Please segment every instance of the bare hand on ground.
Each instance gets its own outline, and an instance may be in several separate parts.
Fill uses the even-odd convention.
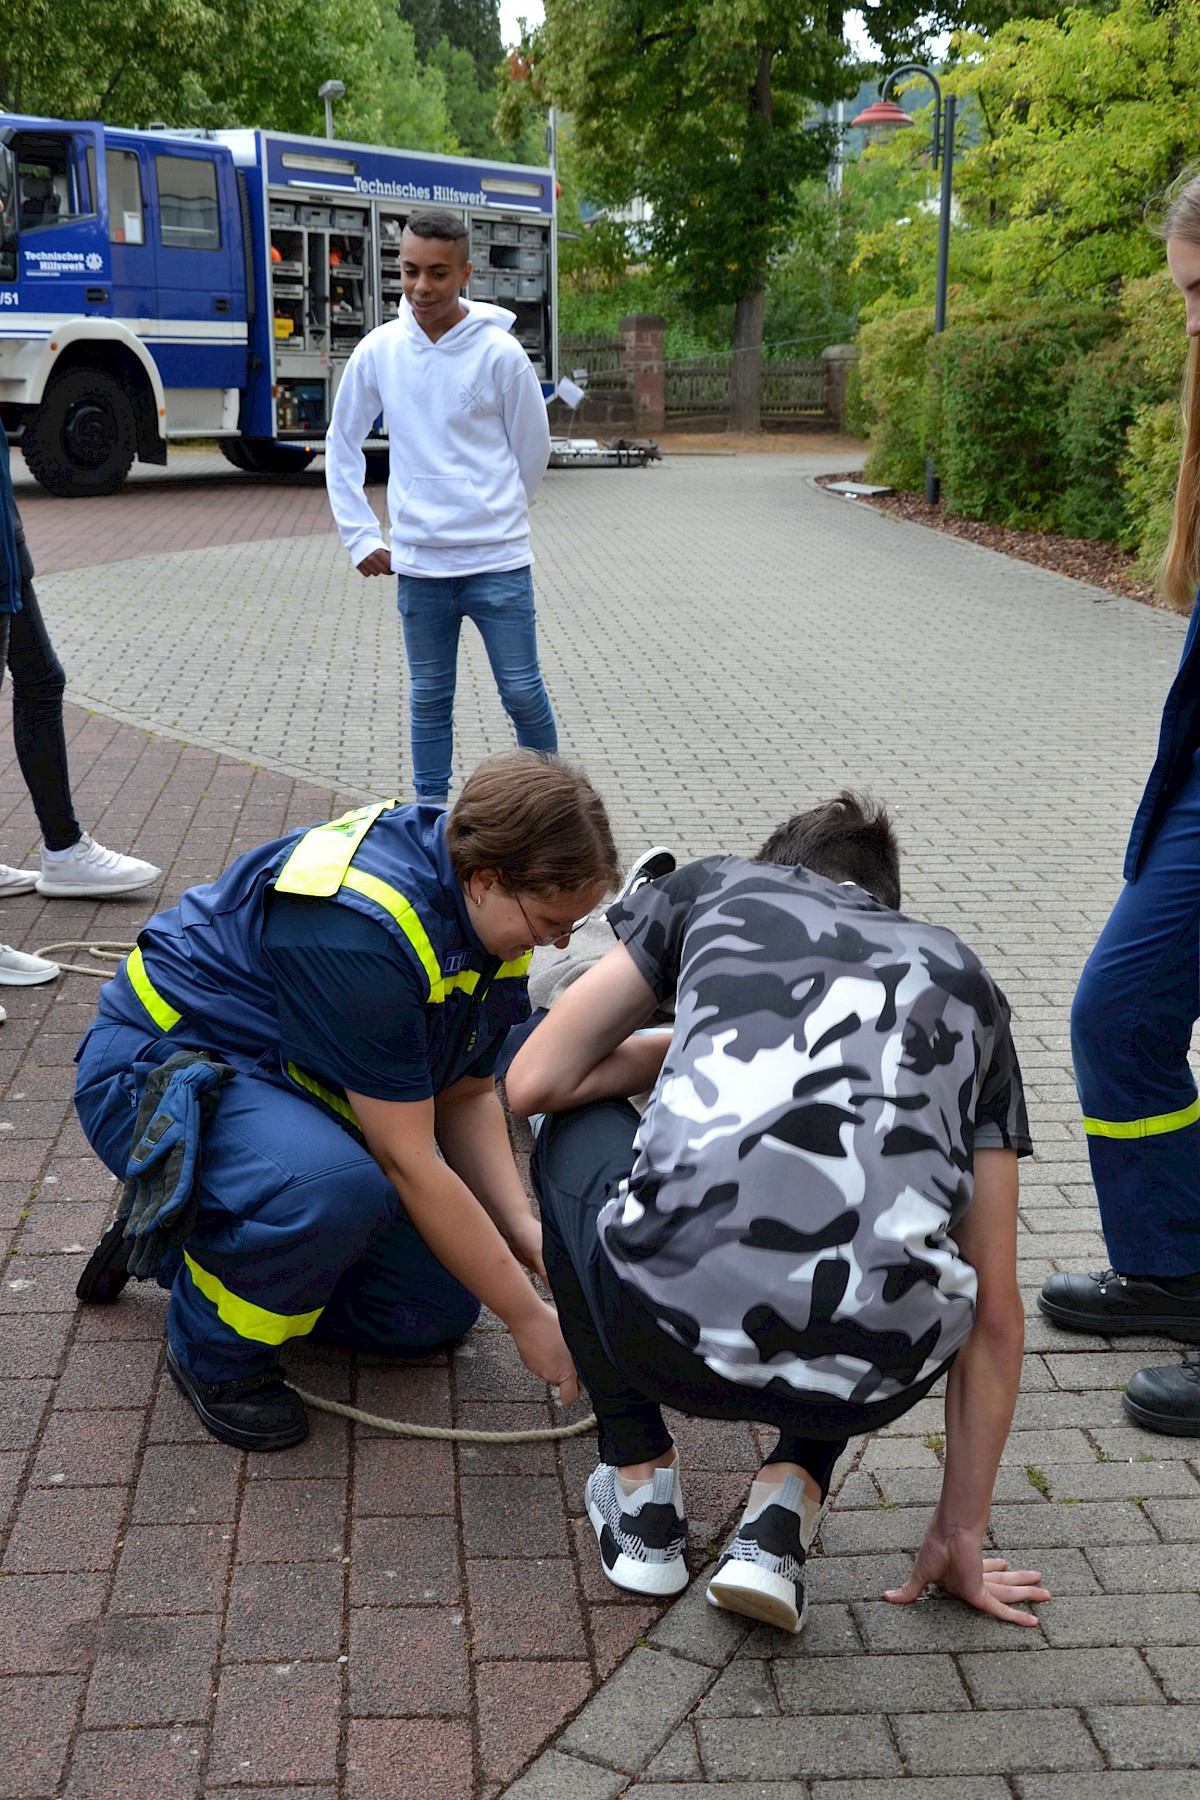
[[[902,1587],[886,1591],[883,1597],[893,1604],[910,1604],[920,1599],[928,1585],[938,1586],[978,1610],[1005,1621],[1025,1627],[1037,1626],[1036,1615],[1012,1605],[1013,1601],[1049,1601],[1052,1595],[1041,1584],[1040,1571],[1010,1570],[1004,1558],[982,1557],[980,1541],[967,1533],[957,1533],[946,1539],[928,1535],[917,1553],[909,1579]]]
[[[357,564],[358,573],[365,577],[392,574],[390,551],[380,547]]]
[[[551,1304],[539,1301],[536,1310],[512,1333],[523,1363],[531,1372],[558,1389],[559,1399],[564,1406],[570,1406],[579,1396],[579,1381],[571,1355],[563,1337],[556,1310]]]

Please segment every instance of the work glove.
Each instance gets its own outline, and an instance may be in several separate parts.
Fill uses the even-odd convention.
[[[221,1087],[235,1073],[232,1068],[200,1052],[178,1052],[152,1071],[146,1083],[135,1125],[135,1135],[116,1216],[127,1248],[126,1264],[129,1274],[142,1281],[153,1276],[168,1249],[179,1246],[193,1230],[199,1203],[199,1174],[202,1134],[215,1112]]]

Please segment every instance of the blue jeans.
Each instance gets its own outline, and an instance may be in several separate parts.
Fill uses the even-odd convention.
[[[1191,775],[1155,832],[1136,879],[1124,888],[1084,969],[1072,1006],[1071,1030],[1074,1067],[1107,1250],[1114,1267],[1124,1274],[1171,1278],[1200,1272],[1200,1102],[1187,1059],[1194,1021],[1200,1014],[1200,754],[1197,750]]]
[[[521,746],[552,753],[557,750],[557,734],[552,710],[538,665],[533,586],[529,567],[511,571],[442,578],[398,577],[398,600],[410,677],[410,722],[414,788],[419,801],[444,801],[451,779],[453,710],[460,631],[464,617],[471,619],[479,629],[503,705]]]

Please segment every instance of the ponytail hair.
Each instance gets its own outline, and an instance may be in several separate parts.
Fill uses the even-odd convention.
[[[1190,339],[1182,399],[1184,444],[1177,484],[1171,531],[1157,572],[1158,584],[1174,608],[1185,612],[1191,609],[1200,581],[1200,339]],[[1193,175],[1172,200],[1157,232],[1166,241],[1175,237],[1200,248],[1200,176]]]
[[[547,901],[560,893],[600,884],[613,889],[619,880],[620,867],[604,802],[582,771],[554,756],[528,749],[518,749],[484,762],[469,775],[445,823],[447,850],[461,884],[479,870],[497,870],[509,887]]]

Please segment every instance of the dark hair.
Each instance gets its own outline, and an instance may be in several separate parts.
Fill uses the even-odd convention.
[[[789,867],[801,866],[836,882],[851,881],[892,910],[900,908],[899,845],[884,807],[844,790],[829,802],[793,816],[774,830],[753,859]]]
[[[426,209],[413,214],[407,219],[404,229],[419,238],[454,243],[462,247],[464,262],[467,256],[468,232],[466,224],[460,217],[445,209]]]
[[[457,876],[464,884],[480,869],[497,869],[510,887],[542,899],[597,883],[613,888],[619,879],[620,867],[604,803],[583,772],[556,757],[528,749],[518,749],[483,763],[468,777],[446,823],[446,844]]]

